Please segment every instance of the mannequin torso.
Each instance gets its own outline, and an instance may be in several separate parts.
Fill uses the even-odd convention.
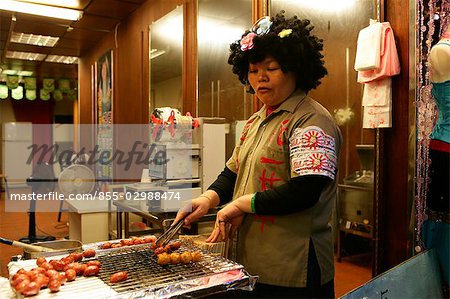
[[[450,80],[450,26],[443,35],[439,42],[431,49],[429,57],[430,67],[430,78],[431,82],[435,83],[439,83],[444,82]]]

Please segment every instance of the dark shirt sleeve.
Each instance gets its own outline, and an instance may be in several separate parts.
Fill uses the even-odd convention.
[[[213,190],[219,195],[220,201],[219,205],[225,204],[231,201],[233,194],[237,177],[237,174],[232,171],[226,166],[223,171],[219,175],[217,179],[209,186],[208,190]]]
[[[330,177],[319,175],[308,175],[297,177],[291,179],[284,184],[273,189],[256,193],[255,202],[255,210],[256,214],[267,215],[285,215],[305,210],[315,205],[318,201],[325,186],[332,181]]]

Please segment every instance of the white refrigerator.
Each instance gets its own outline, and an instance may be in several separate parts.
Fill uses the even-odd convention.
[[[32,175],[32,162],[27,163],[27,161],[30,157],[31,151],[30,147],[33,143],[32,138],[33,135],[32,130],[32,122],[6,122],[2,124],[2,128],[1,143],[2,149],[1,153],[2,157],[2,173],[8,176],[8,188],[21,187],[26,187],[26,179]]]

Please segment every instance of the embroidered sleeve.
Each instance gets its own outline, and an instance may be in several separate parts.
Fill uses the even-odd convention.
[[[334,180],[336,175],[337,161],[335,143],[334,137],[326,134],[320,127],[314,126],[309,126],[305,128],[296,128],[289,140],[290,158],[291,169],[293,174],[297,176],[312,175],[324,175]]]

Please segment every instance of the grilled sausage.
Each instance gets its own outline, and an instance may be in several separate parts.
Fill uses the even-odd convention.
[[[20,282],[14,287],[16,291],[20,293],[29,285],[30,281],[29,280],[25,280]]]
[[[176,241],[169,244],[171,250],[176,251],[174,250],[178,250],[181,246],[181,242],[180,241]]]
[[[106,242],[104,243],[100,246],[102,250],[103,249],[107,249],[111,248],[112,243],[110,242]]]
[[[86,251],[82,252],[83,257],[86,258],[94,257],[96,254],[95,250],[93,249],[87,249],[89,250],[84,250]]]
[[[123,281],[127,279],[128,277],[127,272],[125,271],[119,271],[121,272],[117,272],[111,275],[110,280],[111,283],[115,283]]]
[[[65,265],[70,264],[70,263],[75,262],[75,260],[73,256],[69,255],[70,256],[67,256],[59,260]]]
[[[70,253],[72,254],[68,255],[74,259],[74,262],[78,262],[82,260],[83,258],[83,257],[82,253]]]
[[[47,287],[50,280],[50,278],[43,274],[38,274],[33,281],[39,284],[41,289]]]
[[[66,277],[68,282],[75,280],[75,279],[77,275],[76,271],[73,269],[67,269],[65,272]]]
[[[56,271],[63,271],[66,264],[60,260],[51,260],[50,263]]]
[[[94,265],[90,265],[92,266],[87,266],[83,273],[83,276],[87,277],[91,276],[95,276],[98,275],[99,271],[99,267]]]
[[[48,262],[43,262],[40,266],[40,267],[45,269],[48,270],[54,269],[54,267]]]
[[[19,284],[24,281],[28,283],[31,281],[29,276],[28,275],[23,273],[19,274],[16,273],[13,277],[11,281],[11,285],[12,287],[16,287]]]
[[[51,270],[47,270],[46,275],[48,277],[51,279],[54,277],[59,275],[59,272],[53,269],[49,269]]]
[[[21,294],[25,296],[32,296],[37,295],[40,289],[40,285],[36,282],[32,281],[22,290]]]
[[[89,261],[85,264],[89,267],[90,266],[98,266],[96,267],[101,268],[101,264],[100,261],[96,260],[92,260],[94,261]]]
[[[145,243],[152,243],[156,241],[156,237],[154,236],[147,236],[143,237],[143,239]]]
[[[154,254],[157,255],[167,252],[165,247],[159,247],[155,249],[154,250]]]
[[[49,282],[48,287],[49,288],[51,292],[58,292],[61,286],[61,281],[58,279],[53,279]]]
[[[36,264],[39,266],[41,266],[42,262],[43,263],[48,261],[43,257],[39,257],[36,261]]]

